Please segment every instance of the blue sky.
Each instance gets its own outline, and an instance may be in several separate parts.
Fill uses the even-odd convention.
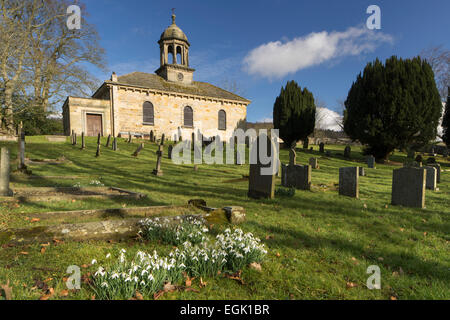
[[[101,44],[107,51],[108,73],[97,72],[96,76],[102,80],[109,78],[112,70],[120,75],[135,71],[154,72],[159,66],[159,47],[157,42],[164,29],[171,24],[171,8],[176,8],[177,24],[186,34],[191,44],[190,53],[190,65],[197,70],[194,74],[194,80],[208,82],[220,86],[225,82],[236,82],[246,98],[252,101],[248,109],[248,121],[261,121],[272,117],[273,103],[281,88],[289,80],[296,80],[301,87],[306,87],[331,110],[340,111],[337,100],[344,100],[352,83],[367,63],[377,57],[383,60],[393,55],[412,57],[430,46],[443,45],[449,50],[450,44],[450,18],[450,0],[408,1],[404,0],[386,1],[375,0],[309,1],[298,0],[222,1],[212,0],[208,1],[90,0],[85,0],[89,21],[97,26],[101,39]],[[366,8],[373,3],[381,8],[381,30],[369,30],[365,27],[368,16]]]

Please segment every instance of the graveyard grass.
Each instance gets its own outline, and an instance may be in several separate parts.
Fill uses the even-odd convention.
[[[14,181],[13,186],[72,186],[77,183],[87,186],[93,180],[98,180],[106,186],[114,186],[148,194],[148,200],[98,200],[21,203],[2,203],[0,209],[0,232],[8,228],[31,228],[59,222],[45,221],[32,222],[26,218],[37,212],[159,205],[185,205],[189,199],[203,198],[211,208],[235,205],[245,207],[248,221],[239,226],[246,232],[251,232],[267,246],[268,253],[261,265],[262,271],[246,268],[242,272],[243,283],[221,276],[201,280],[207,284],[200,287],[200,279],[195,279],[191,285],[199,292],[174,291],[164,294],[160,299],[414,299],[450,299],[450,263],[449,248],[450,220],[450,162],[438,158],[443,170],[438,192],[426,191],[426,206],[424,210],[390,206],[392,170],[400,167],[406,155],[397,151],[391,158],[393,164],[377,165],[377,169],[367,169],[359,148],[352,147],[352,160],[344,160],[344,146],[325,146],[333,155],[328,158],[318,152],[319,147],[314,145],[314,152],[297,151],[297,164],[307,164],[310,157],[318,156],[320,169],[312,172],[312,191],[297,191],[292,198],[288,192],[281,192],[275,200],[255,200],[247,198],[248,182],[241,178],[249,172],[249,165],[200,165],[198,173],[193,171],[193,164],[177,166],[167,159],[167,144],[164,149],[162,165],[163,177],[151,175],[156,163],[156,145],[146,141],[144,149],[137,159],[131,156],[138,146],[139,139],[130,144],[118,138],[118,152],[105,148],[106,138],[102,139],[101,157],[95,158],[96,138],[87,138],[87,149],[80,150],[80,140],[75,147],[68,143],[49,143],[42,137],[27,137],[26,154],[27,158],[58,158],[63,155],[72,162],[61,165],[42,165],[30,167],[35,175],[52,176],[81,176],[75,180],[39,179]],[[51,243],[41,253],[42,243],[0,248],[0,286],[9,283],[14,299],[38,299],[45,294],[35,286],[37,281],[45,282],[55,293],[50,299],[90,299],[95,293],[83,282],[81,290],[64,295],[67,266],[72,265],[82,266],[82,274],[94,273],[97,267],[88,265],[96,258],[100,266],[106,262],[105,255],[125,248],[130,256],[139,250],[150,252],[157,250],[160,255],[169,253],[174,247],[156,242],[140,242],[131,240],[127,242],[92,241]],[[366,177],[360,177],[360,199],[339,196],[337,191],[339,168],[358,165],[366,168]],[[367,267],[377,265],[381,270],[381,290],[370,290],[366,287]],[[12,161],[16,159],[17,143],[0,142],[0,146],[10,146]],[[289,163],[287,150],[281,150],[282,163]],[[277,177],[277,189],[281,180]]]

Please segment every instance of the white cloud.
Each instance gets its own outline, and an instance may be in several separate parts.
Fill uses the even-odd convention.
[[[302,69],[323,63],[334,58],[345,56],[353,56],[374,51],[376,47],[383,43],[393,43],[393,37],[378,31],[370,30],[363,26],[359,27],[351,27],[342,32],[335,31],[329,32],[325,31],[319,32],[313,32],[305,36],[296,38],[290,41],[277,41],[264,44],[250,51],[244,59],[245,70],[250,74],[257,75],[267,78],[279,78],[291,73],[294,73]]]
[[[338,113],[327,108],[319,107],[316,112],[316,129],[339,131],[343,130],[342,129],[339,125],[342,119],[342,116]]]

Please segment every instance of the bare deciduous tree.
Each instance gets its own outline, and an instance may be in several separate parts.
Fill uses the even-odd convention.
[[[442,45],[438,45],[440,46],[431,47],[422,51],[419,55],[423,58],[426,59],[431,66],[434,72],[437,86],[441,97],[444,101],[447,97],[448,91],[448,87],[450,84],[450,51],[445,49]]]

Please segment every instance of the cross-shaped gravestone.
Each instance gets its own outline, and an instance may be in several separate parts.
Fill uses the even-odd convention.
[[[153,174],[157,176],[162,176],[163,174],[163,172],[161,168],[161,164],[163,152],[163,145],[159,145],[158,147],[157,156],[157,161],[155,170],[153,170]]]

